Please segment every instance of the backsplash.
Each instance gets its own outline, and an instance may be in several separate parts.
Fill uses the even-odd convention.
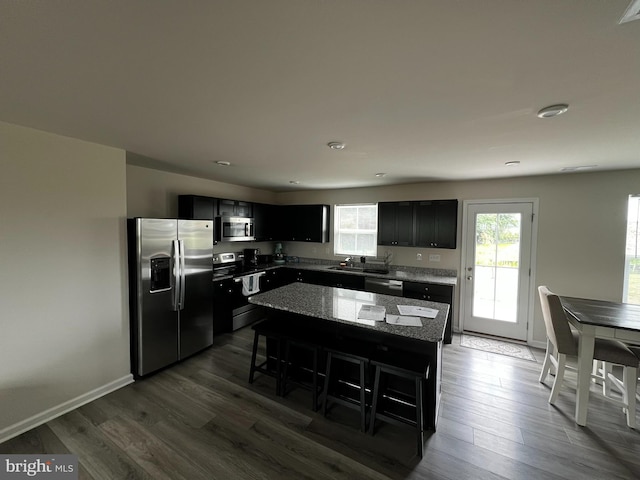
[[[457,277],[457,271],[448,269],[440,269],[416,267],[412,266],[394,265],[392,264],[388,266],[390,271],[401,271],[419,274],[426,274],[445,277]],[[324,259],[307,257],[300,257],[296,256],[297,261],[292,262],[288,261],[290,257],[287,257],[287,263],[303,263],[317,265],[328,265],[326,266],[336,265],[336,261]]]

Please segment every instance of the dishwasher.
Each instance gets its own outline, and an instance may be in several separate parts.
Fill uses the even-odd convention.
[[[365,277],[365,291],[396,296],[403,296],[403,281],[382,278],[370,277]]]

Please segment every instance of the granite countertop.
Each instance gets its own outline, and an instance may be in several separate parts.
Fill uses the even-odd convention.
[[[379,278],[437,284],[453,286],[457,286],[457,274],[455,271],[410,267],[404,267],[392,266],[389,273],[364,272],[361,267],[354,267],[334,268],[338,266],[335,262],[329,263],[319,263],[299,262],[301,263],[271,264],[258,265],[257,267],[249,269],[245,268],[232,274],[224,276],[214,277],[214,281],[222,280],[248,274],[269,270],[276,268],[289,268],[301,270],[319,271]]]
[[[283,266],[289,268],[339,273],[388,279],[405,281],[409,281],[438,284],[455,286],[457,283],[457,276],[454,272],[408,267],[394,267],[387,273],[364,272],[361,267],[347,267],[337,268],[335,263],[331,265],[307,263],[290,263]]]
[[[273,290],[248,297],[248,301],[253,304],[298,314],[360,327],[378,332],[405,337],[427,342],[439,342],[443,340],[446,321],[450,305],[440,303],[332,287],[327,287],[297,282]],[[439,311],[435,319],[421,318],[422,327],[392,325],[385,322],[379,322],[358,319],[357,315],[361,306],[366,304],[385,306],[387,314],[399,314],[397,305],[406,305],[432,308]]]

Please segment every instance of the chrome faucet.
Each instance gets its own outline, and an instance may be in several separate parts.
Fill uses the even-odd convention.
[[[346,257],[344,261],[348,267],[352,267],[354,265],[352,257],[348,256],[350,257]]]

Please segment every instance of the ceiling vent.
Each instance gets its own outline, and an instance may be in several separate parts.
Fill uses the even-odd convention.
[[[631,0],[631,2],[624,14],[618,23],[621,24],[632,21],[636,20],[640,20],[640,0]]]

